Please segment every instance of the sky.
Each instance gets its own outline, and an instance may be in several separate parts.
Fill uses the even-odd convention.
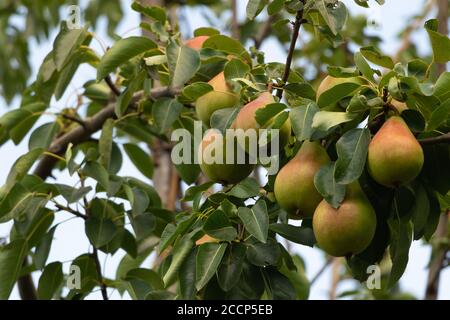
[[[386,4],[380,7],[376,5],[374,9],[368,10],[356,6],[352,0],[344,1],[352,13],[361,13],[369,16],[380,23],[379,27],[371,29],[369,33],[378,35],[384,39],[382,49],[386,52],[392,54],[399,48],[400,42],[397,37],[398,33],[415,13],[419,13],[425,1],[421,0],[386,0]],[[90,245],[84,233],[84,224],[82,219],[73,219],[71,215],[62,213],[57,213],[55,220],[59,225],[56,231],[48,262],[58,261],[62,262],[67,273],[72,260],[90,249]],[[420,241],[415,241],[412,246],[409,257],[410,261],[400,283],[403,290],[421,299],[424,295],[427,275],[427,265],[430,254],[430,249]],[[76,96],[73,92],[81,92],[82,85],[89,79],[95,79],[95,70],[88,66],[81,66],[77,72],[71,85],[63,98],[58,101],[53,101],[51,106],[53,110],[61,109],[74,103]],[[27,152],[29,138],[25,138],[21,144],[17,147],[11,141],[0,147],[0,156],[2,168],[0,172],[0,185],[3,184],[14,161],[21,155]],[[323,266],[325,255],[319,250],[297,245],[292,245],[293,250],[301,255],[305,261],[308,279],[312,279]],[[125,12],[124,18],[116,33],[125,37],[139,34],[138,26],[139,16],[129,8],[130,1],[122,1]],[[328,299],[328,291],[331,281],[331,271],[329,267],[318,279],[311,288],[310,299]],[[55,32],[50,37],[51,41],[38,44],[31,40],[32,64],[35,75],[45,55],[51,50]],[[267,40],[260,50],[266,51],[266,61],[274,61],[285,62],[285,53],[275,40]],[[101,254],[100,259],[103,265],[104,274],[108,277],[114,278],[117,266],[124,254],[122,250],[112,257]],[[105,45],[109,46],[113,43],[105,34],[105,21],[102,21],[96,37],[102,40],[103,46],[97,40],[93,40],[93,47],[101,54]],[[187,9],[186,15],[189,19],[190,24],[188,29],[192,30],[205,25],[205,21],[198,10]],[[450,267],[442,271],[440,299],[450,299],[450,286],[443,283],[450,284]],[[145,181],[146,179],[139,172],[125,157],[120,175],[134,176]],[[429,43],[423,30],[413,34],[413,39],[418,40],[419,52],[428,53]],[[345,280],[340,283],[337,289],[338,294],[347,290],[351,290],[355,285],[354,280]],[[59,182],[75,186],[76,180],[69,176],[67,172],[57,174]],[[0,224],[0,237],[6,237],[11,227],[11,223]],[[240,18],[244,19],[246,1],[240,1]],[[38,125],[53,121],[52,116],[45,116],[39,121]],[[94,292],[87,299],[101,299],[100,292]],[[0,116],[8,110],[0,99]],[[17,288],[12,292],[11,299],[19,299]],[[120,298],[118,292],[110,292],[110,298]],[[37,284],[39,277],[39,272],[34,272],[33,277]],[[152,257],[143,264],[148,266]],[[20,102],[16,100],[12,107],[16,106]],[[404,10],[406,1],[408,9]],[[183,35],[187,37],[192,35]]]

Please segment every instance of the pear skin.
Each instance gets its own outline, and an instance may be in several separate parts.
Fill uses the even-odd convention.
[[[213,113],[217,110],[227,108],[231,108],[237,105],[240,99],[238,95],[231,90],[225,79],[224,73],[222,71],[208,82],[213,88],[213,91],[208,92],[197,99],[195,106],[198,117],[203,123],[209,127],[210,123],[210,119]]]
[[[234,122],[232,127],[235,129],[241,129],[245,131],[250,129],[257,130],[257,135],[260,128],[267,128],[273,123],[274,119],[270,119],[267,124],[266,124],[261,127],[258,123],[255,118],[257,110],[263,108],[269,104],[275,103],[275,99],[270,92],[263,92],[254,100],[245,105],[239,112]],[[279,146],[281,150],[287,143],[291,134],[291,124],[289,118],[281,127],[279,131]]]
[[[291,160],[281,169],[276,178],[274,189],[275,197],[279,205],[289,213],[291,219],[301,219],[312,216],[317,206],[321,202],[322,197],[315,187],[314,182],[314,177],[318,170],[324,165],[328,163],[330,159],[325,149],[321,146],[319,142],[313,142],[305,141],[295,157]]]
[[[338,209],[333,208],[326,200],[322,200],[315,211],[313,218],[313,229],[318,245],[327,253],[332,256],[339,257],[348,256],[360,253],[366,249],[370,244],[375,234],[377,221],[375,212],[373,208],[362,190],[358,182],[355,182],[347,186],[347,192],[344,200]]]
[[[204,42],[210,37],[208,36],[199,36],[192,38],[185,41],[185,46],[195,50],[199,50],[202,49]]]
[[[251,174],[255,167],[249,160],[248,154],[243,150],[239,150],[240,147],[235,140],[233,144],[234,148],[234,156],[231,163],[227,163],[227,143],[225,138],[219,131],[209,131],[205,136],[200,144],[198,152],[198,157],[200,161],[200,167],[203,173],[212,181],[224,184],[232,184],[240,182]],[[243,159],[243,163],[240,163],[239,154],[244,155]]]
[[[382,185],[389,187],[398,187],[414,180],[419,174],[422,168],[424,161],[423,149],[414,136],[403,119],[398,116],[393,116],[386,121],[374,137],[369,145],[367,166],[369,173],[375,181]]]

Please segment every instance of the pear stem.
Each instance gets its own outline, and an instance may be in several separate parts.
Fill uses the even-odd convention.
[[[303,18],[304,12],[304,7],[306,0],[299,0],[303,4],[301,9],[297,13],[296,18],[294,23],[293,34],[291,41],[290,46],[287,57],[286,62],[284,73],[282,80],[282,85],[285,85],[289,77],[295,49],[297,40],[299,36],[300,28],[303,22],[304,22]],[[283,93],[283,89],[278,89],[277,93],[277,97],[281,100]]]

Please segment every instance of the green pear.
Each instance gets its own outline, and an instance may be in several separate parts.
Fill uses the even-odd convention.
[[[238,145],[237,141],[233,141],[232,146],[234,155],[232,159],[227,159],[228,144],[226,138],[221,133],[216,130],[210,130],[205,136],[200,144],[198,152],[198,156],[200,163],[200,167],[203,173],[212,181],[224,184],[232,184],[237,183],[249,176],[256,166],[250,162],[248,154]],[[242,158],[238,156],[242,154]],[[231,164],[229,161],[226,160],[231,160]]]
[[[313,218],[313,228],[317,243],[325,252],[332,256],[338,257],[351,255],[360,253],[366,249],[370,244],[374,236],[376,228],[376,215],[374,210],[357,181],[347,186],[346,196],[338,209],[333,208],[324,198],[315,211]]]
[[[232,91],[230,87],[227,83],[223,72],[221,72],[213,78],[208,82],[213,88],[213,90],[199,97],[196,102],[195,106],[198,117],[205,125],[209,126],[211,117],[214,112],[220,109],[231,108],[237,105],[240,99],[238,95]]]
[[[397,187],[410,182],[418,176],[422,168],[424,161],[423,149],[414,136],[403,119],[398,116],[393,116],[386,121],[374,137],[369,145],[368,152],[368,170],[373,179],[384,186],[391,187]]]
[[[275,103],[275,99],[270,92],[263,92],[254,100],[245,105],[239,112],[233,124],[232,128],[237,129],[241,129],[245,131],[250,130],[256,130],[257,134],[257,137],[259,137],[259,129],[269,128],[273,123],[275,116],[271,119],[265,124],[261,127],[255,118],[256,111],[263,108],[269,104]],[[291,134],[291,124],[288,118],[284,123],[279,130],[279,146],[280,150],[284,148],[288,141]],[[244,148],[248,151],[248,145]]]
[[[313,142],[305,141],[294,158],[287,163],[279,172],[276,178],[274,189],[275,197],[279,205],[289,213],[292,219],[301,219],[312,216],[317,206],[323,198],[314,186],[314,177],[318,170],[324,165],[328,163],[330,159],[325,149],[321,146],[319,142]]]
[[[202,49],[204,42],[210,37],[208,36],[199,36],[192,38],[185,41],[185,46],[195,50],[199,50]]]

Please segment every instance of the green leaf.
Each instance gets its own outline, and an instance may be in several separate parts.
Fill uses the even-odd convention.
[[[347,10],[345,6],[342,2],[338,2],[334,5],[329,7],[326,0],[316,0],[315,3],[316,7],[320,13],[333,34],[337,35],[344,25],[347,19]]]
[[[114,121],[113,119],[109,119],[104,123],[99,141],[99,152],[100,156],[99,161],[102,166],[109,171],[111,156],[113,136]]]
[[[449,119],[450,115],[450,98],[440,105],[433,111],[427,124],[427,132],[435,130]]]
[[[46,149],[49,147],[60,128],[59,124],[57,122],[48,123],[43,125],[39,127],[32,133],[30,137],[28,146],[29,150],[43,148],[41,149]]]
[[[343,200],[345,196],[345,185],[339,184],[335,181],[334,177],[335,163],[329,163],[321,168],[316,174],[314,178],[314,183],[317,190],[332,207],[338,208],[340,204]]]
[[[85,222],[85,231],[88,238],[93,245],[97,248],[101,247],[109,243],[114,237],[118,231],[117,227],[112,220],[107,218],[103,219],[93,218],[95,217],[89,217]]]
[[[450,61],[450,41],[449,36],[438,33],[438,25],[439,23],[437,19],[431,19],[426,22],[425,25],[426,30],[430,39],[431,44],[433,52],[433,58],[434,62],[441,63],[445,63]]]
[[[99,183],[106,190],[108,190],[109,184],[109,175],[105,168],[98,163],[96,162],[90,161],[85,164],[85,165],[82,170],[83,174],[86,176],[90,177]]]
[[[132,10],[142,13],[142,14],[163,24],[165,23],[167,19],[166,12],[163,8],[156,6],[143,6],[136,1],[131,5]]]
[[[401,117],[404,119],[411,131],[416,132],[422,132],[425,130],[426,122],[423,116],[419,111],[415,110],[407,109],[408,110],[404,110],[401,114]]]
[[[442,102],[444,102],[450,99],[450,91],[447,89],[450,85],[450,72],[445,72],[440,75],[440,76],[436,82],[434,89],[433,95],[437,97]]]
[[[154,167],[152,159],[149,154],[148,154],[137,145],[132,143],[128,143],[123,145],[125,151],[131,161],[142,174],[151,180],[153,176]]]
[[[350,95],[361,87],[361,85],[353,82],[346,82],[344,83],[338,84],[334,86],[330,89],[321,94],[318,98],[317,104],[321,108],[327,107],[333,105],[344,98]]]
[[[4,300],[8,299],[16,281],[17,281],[25,258],[27,254],[28,247],[26,241],[22,239],[17,239],[5,246],[0,248],[0,300]]]
[[[412,223],[409,221],[401,221],[396,218],[398,217],[394,217],[388,221],[389,227],[391,231],[391,239],[390,252],[392,263],[392,267],[389,278],[388,288],[392,288],[399,280],[403,274],[407,266],[409,258],[409,251],[412,240]]]
[[[362,129],[356,128],[347,132],[340,138],[336,144],[336,149],[338,156],[338,158],[335,165],[334,176],[336,183],[343,184],[348,184],[358,179],[363,172],[367,156],[368,148],[371,138],[370,131],[367,129]]]
[[[226,133],[226,130],[230,128],[235,120],[238,113],[239,113],[239,109],[237,108],[223,108],[225,109],[220,109],[215,111],[212,115],[210,121],[211,128],[213,128],[218,129],[225,137]]]
[[[74,52],[85,40],[88,34],[85,28],[77,29],[71,29],[67,28],[67,24],[64,22],[61,26],[61,30],[54,42],[53,47],[53,59],[56,65],[57,71],[61,71],[66,65],[69,61]]]
[[[262,242],[266,244],[267,239],[269,223],[269,218],[265,201],[261,199],[257,201],[255,205],[250,209],[246,207],[240,207],[238,210],[238,216],[242,221],[247,231],[257,239]]]
[[[128,38],[122,39],[116,42],[112,48],[108,50],[101,60],[97,68],[97,80],[99,81],[105,78],[110,73],[114,71],[119,66],[140,54],[141,54],[149,50],[157,48],[157,46],[155,42],[146,37],[133,36]]]
[[[47,107],[45,104],[38,102],[24,106],[19,109],[13,110],[9,113],[17,113],[19,117],[13,127],[10,128],[9,135],[13,141],[16,145],[20,143],[23,139],[29,132],[36,122],[40,117]],[[0,124],[3,124],[3,116],[0,120]],[[9,124],[10,123],[6,123],[5,127],[8,128]],[[7,117],[6,121],[9,121],[10,117]],[[8,113],[5,117],[9,114]]]
[[[262,108],[257,109],[255,113],[255,119],[259,125],[263,126],[267,124],[268,124],[269,120],[273,119],[274,117],[284,110],[288,108],[287,107],[286,105],[282,103],[272,103],[267,105]]]
[[[247,4],[246,11],[247,18],[250,20],[252,20],[258,16],[268,3],[268,0],[249,0]]]
[[[286,276],[281,273],[275,269],[268,269],[264,271],[266,283],[265,281],[266,287],[266,291],[268,295],[270,300],[295,300],[297,295],[294,287]]]
[[[207,243],[199,246],[197,255],[196,260],[196,287],[198,291],[202,289],[209,281],[213,277],[216,272],[223,257],[227,247],[227,243],[218,244],[216,243]]]
[[[147,76],[146,70],[141,70],[136,76],[132,78],[127,87],[125,91],[119,97],[115,107],[115,111],[116,115],[120,118],[125,114],[129,107],[135,93],[137,91],[141,88]]]
[[[322,131],[327,131],[332,128],[338,125],[352,121],[356,118],[357,114],[353,113],[339,112],[324,111],[320,111],[314,114],[312,125],[312,128]]]
[[[175,42],[171,42],[167,48],[167,52],[166,52],[169,69],[171,86],[176,87],[181,87],[189,80],[193,77],[200,67],[200,58],[198,53],[196,50],[183,46],[178,46]]]
[[[301,227],[291,225],[287,224],[277,223],[273,223],[275,224],[270,224],[269,229],[272,231],[277,233],[284,238],[293,242],[311,247],[313,247],[316,242],[314,234],[311,228]]]
[[[374,71],[370,66],[361,53],[362,52],[356,52],[354,55],[354,57],[355,63],[359,71],[367,78],[373,81],[375,72]]]
[[[304,106],[293,108],[290,113],[290,119],[292,126],[294,132],[298,140],[301,141],[307,140],[311,138],[313,131],[312,127],[313,119],[316,113],[319,112],[319,109],[315,103],[311,102],[306,107],[302,107]]]
[[[252,178],[247,178],[242,181],[233,187],[227,194],[238,198],[245,199],[258,196],[260,192],[260,187],[259,182]]]
[[[268,9],[267,10],[269,15],[271,16],[281,11],[283,8],[286,1],[287,0],[274,0],[268,5]]]
[[[372,46],[368,46],[366,47],[360,48],[360,51],[363,56],[368,60],[373,63],[378,65],[389,69],[393,69],[394,68],[394,64],[392,59],[388,56],[382,55],[382,54],[376,47]]]
[[[234,287],[238,284],[240,280],[246,253],[246,249],[245,245],[239,244],[234,244],[229,246],[228,247],[225,256],[224,256],[217,272],[218,276],[218,281],[219,285],[224,291],[228,291]]]
[[[196,288],[195,289],[196,265],[196,259],[197,251],[198,250],[194,249],[185,260],[180,269],[178,274],[179,278],[180,298],[188,300],[195,300]]]
[[[68,204],[70,204],[78,201],[89,192],[93,189],[89,186],[76,188],[66,185],[60,184],[54,184],[54,186],[58,191],[61,196],[66,200]]]
[[[44,270],[39,279],[38,288],[38,298],[41,300],[51,300],[54,296],[57,291],[60,287],[64,279],[63,271],[62,268],[62,264],[59,262],[53,262],[46,266]]]
[[[166,288],[172,283],[176,276],[180,268],[187,257],[188,257],[189,253],[194,245],[193,241],[188,237],[190,236],[186,235],[178,241],[174,246],[172,254],[172,260],[169,268],[165,274],[163,278],[164,283]]]
[[[245,61],[251,62],[251,58],[249,54],[244,47],[238,40],[228,37],[224,35],[213,35],[205,41],[202,48],[209,48],[218,50],[244,58]]]
[[[54,233],[57,227],[58,226],[54,226],[43,236],[38,244],[37,244],[33,258],[34,266],[39,270],[44,268],[50,252],[52,242],[53,242]]]
[[[205,233],[214,238],[218,240],[230,241],[234,240],[237,236],[236,229],[232,226],[228,217],[223,211],[219,210],[215,210],[207,219],[204,224],[203,229]]]
[[[247,254],[247,259],[254,265],[262,267],[266,267],[272,265],[277,265],[279,260],[281,256],[281,250],[278,243],[273,239],[269,239],[268,243],[257,243],[248,245]]]
[[[316,101],[316,93],[314,89],[310,84],[306,83],[289,83],[291,84],[287,84],[284,88],[284,90],[298,97],[299,97],[312,100],[312,101]]]
[[[240,59],[232,59],[225,64],[224,70],[224,74],[225,78],[227,81],[231,81],[238,78],[245,78],[246,76],[250,71],[250,67]]]
[[[2,189],[2,191],[6,193],[10,191],[10,190],[16,182],[21,180],[28,172],[32,166],[42,153],[44,149],[34,149],[19,157],[13,165],[6,179],[6,183]]]
[[[414,191],[414,205],[412,209],[412,217],[414,236],[414,240],[418,240],[423,237],[428,220],[430,212],[430,203],[426,189],[420,184],[418,184]]]
[[[163,98],[158,100],[153,104],[152,109],[152,114],[154,118],[156,126],[159,128],[159,133],[163,133],[170,128],[180,115],[183,105],[174,99],[168,98]]]
[[[213,88],[210,84],[203,82],[195,82],[183,88],[182,94],[190,101],[193,102],[203,95],[213,90]]]

